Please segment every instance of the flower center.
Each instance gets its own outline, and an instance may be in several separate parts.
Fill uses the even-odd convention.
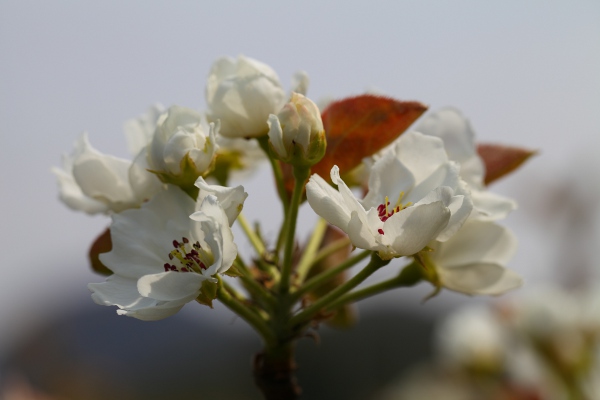
[[[414,203],[408,202],[405,204],[401,203],[405,193],[404,192],[400,192],[399,196],[396,203],[393,207],[390,207],[391,204],[387,195],[385,198],[385,203],[381,204],[377,207],[378,215],[381,221],[384,222],[391,216],[396,213],[410,206]],[[383,229],[378,229],[378,233],[383,235],[384,233]]]
[[[192,272],[190,271],[199,272],[207,268],[200,258],[201,247],[198,241],[192,244],[190,242],[186,237],[183,237],[181,243],[174,239],[172,243],[175,249],[170,252],[168,256],[170,260],[177,260],[173,264],[167,263],[164,264],[164,268],[166,272],[170,271],[181,272]]]

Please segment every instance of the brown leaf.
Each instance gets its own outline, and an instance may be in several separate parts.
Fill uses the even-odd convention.
[[[112,242],[109,228],[107,228],[102,234],[98,236],[91,246],[88,254],[91,266],[94,271],[102,275],[110,275],[114,273],[100,261],[99,256],[102,253],[106,253],[112,250]]]
[[[514,171],[519,167],[533,155],[537,152],[517,147],[491,144],[479,144],[477,147],[477,152],[482,159],[485,165],[486,171],[484,182],[487,185],[496,180]]]
[[[398,137],[417,119],[427,110],[427,105],[414,101],[400,101],[386,97],[371,95],[361,95],[334,102],[327,107],[322,114],[323,125],[327,136],[327,148],[326,153],[322,160],[312,167],[312,172],[316,173],[329,180],[330,169],[337,164],[342,174],[347,173],[360,164],[363,158],[371,156],[391,143]]]

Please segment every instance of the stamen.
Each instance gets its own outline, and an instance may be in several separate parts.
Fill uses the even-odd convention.
[[[202,250],[199,240],[190,245],[190,240],[183,236],[181,243],[174,239],[172,243],[175,249],[169,252],[168,256],[170,261],[176,259],[179,261],[179,268],[175,265],[167,263],[164,264],[164,268],[166,272],[170,271],[181,272],[199,272],[208,268],[200,258],[201,254],[198,250]],[[209,256],[207,253],[205,256]]]
[[[388,207],[390,204],[388,196],[385,197],[385,204],[380,204],[377,208],[378,216],[383,223],[390,217],[394,214],[401,211],[406,208],[413,205],[413,203],[409,202],[404,205],[401,202],[405,194],[402,190],[399,195],[397,202],[391,210]]]
[[[379,228],[381,229],[378,229],[378,233],[382,234],[383,236],[384,234],[384,233],[383,229]]]

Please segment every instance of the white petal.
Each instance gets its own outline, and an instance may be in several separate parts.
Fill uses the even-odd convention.
[[[438,271],[442,284],[449,289],[472,295],[498,295],[510,290],[520,287],[522,284],[522,278],[517,274],[501,265],[492,263],[478,263],[476,264],[469,264],[458,267],[447,269],[442,269]]]
[[[378,232],[376,227],[373,232],[374,227],[370,226],[366,214],[353,211],[351,214],[351,218],[346,231],[353,245],[359,248],[377,251],[382,251],[386,250],[386,246],[382,244],[378,237],[382,235]],[[379,227],[384,224],[379,220]]]
[[[183,304],[177,304],[175,305],[170,302],[161,305],[135,310],[127,310],[123,309],[117,310],[118,315],[123,315],[135,318],[144,321],[154,321],[166,318],[175,314],[183,307]]]
[[[147,148],[143,148],[135,158],[128,171],[128,178],[132,188],[135,197],[138,203],[140,204],[150,199],[157,193],[165,188],[164,184],[160,180],[155,174],[148,171],[150,167],[147,162]]]
[[[126,160],[103,154],[94,149],[89,143],[86,136],[81,136],[83,151],[77,158],[73,160],[73,177],[85,195],[105,203],[112,210],[118,212],[136,205],[137,201],[129,184],[128,176],[128,172],[131,162]]]
[[[444,148],[444,145],[441,139],[424,135],[418,132],[410,131],[403,134],[396,142],[392,150],[395,154],[412,173],[417,184],[429,176],[442,165],[448,161],[448,157]]]
[[[283,142],[283,133],[281,125],[276,115],[270,114],[267,122],[269,127],[269,131],[268,134],[270,142],[274,150],[280,158],[284,158],[288,157],[288,155]]]
[[[323,178],[316,174],[313,174],[306,186],[306,191],[308,203],[315,212],[317,214],[326,220],[331,224],[346,232],[350,219],[351,210],[347,207],[341,194],[330,186]]]
[[[473,220],[468,220],[458,232],[442,245],[438,251],[431,253],[431,257],[444,269],[479,263],[486,263],[504,265],[511,259],[515,252],[517,247],[517,241],[513,234],[506,228],[491,222],[484,222]]]
[[[104,203],[89,197],[84,194],[79,186],[75,181],[70,170],[68,171],[57,168],[52,168],[51,171],[56,175],[59,188],[59,197],[67,206],[76,211],[83,211],[89,214],[105,213],[109,210],[108,206]]]
[[[194,220],[200,222],[201,229],[204,234],[204,239],[211,251],[214,260],[212,265],[207,265],[207,269],[202,273],[206,276],[211,276],[215,274],[224,272],[231,267],[237,255],[237,247],[233,241],[233,234],[228,224],[227,216],[217,200],[216,196],[209,195],[204,200],[199,211],[194,214]]]
[[[292,80],[291,91],[299,94],[306,95],[310,80],[308,74],[304,71],[298,71],[293,75]]]
[[[374,163],[370,173],[368,186],[369,190],[366,196],[361,202],[365,209],[378,206],[385,203],[385,197],[388,196],[392,206],[398,198],[401,192],[408,193],[413,187],[415,183],[414,176],[394,153],[389,152]],[[404,203],[408,202],[404,199]]]
[[[394,250],[398,256],[411,255],[416,253],[421,250],[446,227],[450,218],[450,212],[440,200],[432,203],[412,206],[394,214],[384,222],[383,228],[385,235],[390,235],[394,240],[392,244]]]
[[[248,195],[244,190],[244,187],[240,185],[236,187],[229,187],[217,185],[210,185],[200,176],[195,183],[195,186],[200,189],[197,201],[197,205],[201,205],[205,198],[209,195],[214,195],[227,215],[229,226],[231,226],[239,214],[242,210],[244,202]]]
[[[125,122],[123,128],[126,137],[129,150],[132,156],[136,155],[151,142],[156,126],[158,118],[165,110],[162,105],[157,103],[150,107],[145,114],[141,115],[137,118],[131,119]]]
[[[517,205],[515,201],[509,198],[484,190],[474,190],[470,193],[473,201],[474,211],[471,217],[483,221],[492,221],[502,219],[508,216],[509,213],[517,208]]]
[[[136,279],[144,275],[164,271],[164,263],[168,261],[168,254],[173,248],[171,244],[173,240],[180,240],[184,236],[189,236],[192,223],[189,218],[189,214],[194,210],[195,204],[193,200],[179,188],[168,184],[167,190],[159,193],[139,209],[126,210],[121,213],[113,215],[113,222],[110,229],[113,246],[111,252],[100,254],[100,260],[117,274]]]
[[[92,292],[92,298],[97,304],[104,305],[115,305],[121,308],[127,308],[151,306],[155,304],[153,300],[142,297],[137,289],[136,280],[122,277],[117,275],[111,275],[104,283],[92,283],[87,286]]]
[[[142,276],[137,282],[137,289],[141,295],[147,297],[161,301],[171,301],[180,300],[185,298],[191,300],[199,294],[201,284],[206,278],[199,274],[192,272],[179,272],[169,271],[156,274]]]

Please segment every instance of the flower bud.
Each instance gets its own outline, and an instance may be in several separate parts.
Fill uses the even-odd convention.
[[[268,122],[269,126],[269,136],[271,147],[277,158],[285,162],[300,166],[310,166],[315,164],[325,155],[326,143],[325,133],[319,110],[315,103],[301,94],[293,93],[290,101],[281,110],[277,115],[270,114]]]
[[[148,162],[152,171],[156,173],[164,182],[182,185],[192,185],[198,177],[208,173],[213,163],[216,150],[216,131],[218,131],[218,125],[211,124],[208,136],[204,133],[201,123],[201,117],[199,113],[191,109],[177,106],[172,106],[158,119],[152,142],[149,147],[148,156]]]
[[[240,137],[256,137],[264,135],[268,131],[267,121],[269,114],[277,112],[285,101],[285,93],[275,72],[267,65],[256,60],[239,55],[237,61],[227,57],[220,58],[213,64],[208,79],[206,90],[206,98],[209,110],[207,114],[210,121],[221,120],[221,135],[231,138]]]

